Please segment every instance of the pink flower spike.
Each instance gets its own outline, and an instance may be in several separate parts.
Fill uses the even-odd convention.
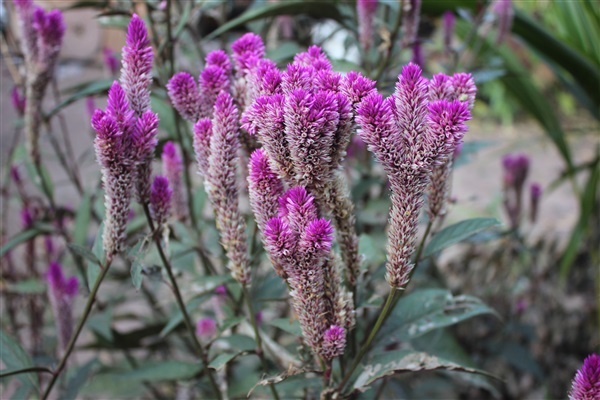
[[[184,119],[192,122],[196,122],[200,116],[201,97],[200,95],[198,86],[191,75],[185,72],[179,72],[172,77],[166,85],[169,97],[174,107]]]
[[[155,177],[150,190],[149,203],[150,212],[153,219],[159,227],[163,225],[168,221],[171,205],[171,200],[173,192],[166,177],[160,175]]]
[[[323,340],[321,352],[325,359],[330,360],[343,354],[346,344],[346,333],[344,328],[335,325],[331,325],[329,329],[326,330],[323,336]]]
[[[73,328],[73,321],[72,314],[73,300],[78,292],[78,280],[74,276],[67,279],[63,273],[61,265],[56,262],[52,262],[49,267],[47,275],[48,289],[48,295],[54,315],[58,333],[58,338],[60,349],[64,351],[71,337]]]
[[[300,248],[305,251],[314,252],[318,258],[326,256],[332,248],[334,231],[330,221],[322,218],[319,218],[309,222],[305,230],[302,234],[300,244]]]
[[[199,119],[193,128],[194,134],[194,147],[199,173],[206,177],[208,173],[210,152],[210,142],[212,134],[212,121],[207,118]]]
[[[105,47],[104,49],[103,47],[103,59],[104,63],[111,75],[112,76],[116,75],[119,69],[119,62],[116,56],[114,51],[109,48]]]
[[[162,155],[163,169],[163,173],[170,183],[173,193],[173,201],[172,203],[173,213],[176,218],[181,220],[187,217],[187,209],[182,178],[183,168],[184,168],[183,163],[179,150],[173,142],[169,141],[164,144]]]
[[[271,169],[269,165],[269,161],[266,155],[262,149],[257,149],[251,155],[249,165],[249,177],[248,175],[250,201],[259,229],[264,232],[267,221],[276,216],[278,208],[278,199],[283,192],[283,185],[281,181]]]
[[[220,50],[215,50],[208,53],[205,60],[207,66],[211,66],[211,65],[219,67],[224,70],[227,74],[231,73],[232,68],[231,63],[229,57],[225,51],[218,49]]]
[[[238,73],[242,72],[243,74],[247,73],[241,71],[249,71],[259,59],[263,58],[265,53],[265,47],[261,37],[253,33],[246,33],[230,45],[233,52],[233,57]]]
[[[448,52],[452,51],[452,40],[454,33],[455,21],[455,17],[452,11],[449,10],[443,13],[443,38],[445,50]]]
[[[305,52],[297,54],[294,58],[294,64],[302,66],[310,67],[317,71],[320,70],[331,70],[332,68],[331,64],[327,57],[320,46],[312,45]]]
[[[596,354],[590,354],[585,360],[573,379],[571,389],[569,393],[569,400],[596,400],[600,398],[600,355]]]

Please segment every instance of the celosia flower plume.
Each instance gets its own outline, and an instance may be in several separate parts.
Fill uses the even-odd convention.
[[[569,393],[569,400],[596,400],[600,398],[600,356],[597,354],[591,354],[585,359],[583,364],[574,377],[572,382],[571,389]]]
[[[169,180],[164,176],[159,175],[154,178],[150,191],[149,204],[150,213],[157,226],[162,226],[166,224],[168,220],[171,208],[171,200],[173,192],[169,184]]]
[[[73,322],[72,311],[74,299],[78,292],[78,281],[76,277],[65,278],[61,265],[53,261],[49,267],[47,275],[48,289],[48,295],[55,319],[58,335],[59,346],[62,352],[65,350],[73,331]]]
[[[164,144],[162,155],[163,169],[163,173],[170,183],[173,193],[172,207],[175,218],[182,220],[186,218],[188,213],[184,190],[183,180],[182,175],[184,167],[180,152],[176,145],[173,142],[169,141]]]

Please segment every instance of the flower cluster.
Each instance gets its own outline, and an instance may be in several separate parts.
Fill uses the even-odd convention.
[[[512,230],[519,226],[523,209],[523,194],[525,187],[525,182],[529,173],[530,159],[526,154],[507,154],[502,158],[503,175],[504,206],[506,213],[509,218]],[[535,222],[539,206],[539,200],[542,193],[542,189],[540,185],[536,183],[532,183],[529,188],[530,202],[530,218],[531,222]]]
[[[466,103],[470,112],[473,108],[477,89],[471,75],[466,73],[457,73],[450,77],[444,74],[438,74],[434,75],[430,83],[429,90],[429,101],[441,100],[452,101],[457,100]],[[444,216],[446,212],[445,208],[450,194],[451,177],[454,158],[458,155],[462,142],[460,142],[452,155],[446,158],[443,163],[434,166],[429,186],[427,192],[428,205],[427,212],[429,220],[433,222],[436,218]]]
[[[293,63],[283,72],[278,71],[274,65],[266,61],[260,62],[253,71],[255,85],[253,89],[257,96],[242,116],[242,127],[259,140],[273,172],[289,186],[302,185],[314,196],[321,212],[331,215],[335,226],[349,284],[354,287],[359,272],[360,258],[358,252],[358,239],[355,231],[353,205],[349,199],[346,180],[341,167],[354,127],[354,107],[365,96],[374,90],[374,82],[356,73],[350,73],[344,76],[333,71],[330,62],[319,47],[311,46],[307,51],[296,55]]]
[[[106,111],[96,110],[92,117],[92,126],[97,134],[94,142],[97,159],[101,167],[105,193],[106,214],[103,243],[106,254],[110,257],[122,250],[132,194],[135,188],[137,200],[144,204],[149,203],[151,193],[150,182],[152,157],[157,143],[158,116],[149,109],[149,85],[151,81],[152,53],[144,22],[135,14],[129,24],[126,42],[123,52],[123,65],[121,77],[121,85],[115,81],[109,90]]]
[[[432,172],[436,165],[443,165],[454,152],[467,130],[465,123],[470,117],[468,105],[458,100],[430,100],[430,88],[433,84],[423,77],[421,69],[417,65],[409,64],[403,68],[394,92],[387,100],[377,93],[370,94],[364,98],[358,107],[359,134],[368,147],[382,165],[388,176],[392,192],[392,204],[390,215],[388,238],[388,255],[386,280],[392,287],[401,288],[408,283],[414,265],[411,258],[415,245],[419,216],[423,203],[423,199]]]
[[[583,365],[577,372],[572,382],[572,386],[569,395],[569,400],[591,400],[600,398],[600,356],[596,354],[590,354],[584,361]]]
[[[73,276],[67,279],[64,275],[61,265],[53,261],[49,267],[47,275],[48,287],[48,295],[52,309],[54,314],[57,327],[59,344],[61,351],[65,350],[72,334],[73,326],[72,309],[73,305],[73,301],[78,292],[78,282],[77,278]]]
[[[300,323],[305,341],[317,355],[329,360],[342,354],[344,350],[347,331],[353,326],[352,303],[350,296],[343,288],[338,264],[331,250],[333,242],[333,229],[330,221],[319,217],[314,197],[310,195],[304,187],[298,186],[290,189],[279,197],[279,207],[278,214],[267,222],[264,229],[264,237],[265,247],[271,258],[282,270],[289,286],[292,300],[292,305]]]
[[[65,29],[62,13],[58,10],[46,11],[42,8],[34,5],[32,0],[13,0],[17,12],[22,41],[21,48],[25,58],[25,69],[26,73],[25,82],[26,92],[25,113],[25,128],[28,151],[33,161],[37,164],[40,156],[38,145],[39,132],[42,119],[41,108],[41,103],[49,83],[53,75],[54,69],[62,43]]]

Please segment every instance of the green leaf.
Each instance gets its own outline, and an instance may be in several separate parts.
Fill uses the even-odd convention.
[[[74,243],[70,243],[66,245],[68,246],[67,247],[76,254],[84,258],[93,263],[100,264],[100,262],[98,258],[92,253],[92,251],[80,245]]]
[[[229,336],[216,339],[220,343],[225,343],[230,345],[231,347],[240,351],[254,351],[256,348],[256,343],[254,339],[248,336],[239,334],[234,334]]]
[[[7,241],[0,249],[0,257],[4,256],[7,252],[11,250],[20,244],[32,239],[41,234],[51,233],[54,231],[51,226],[41,225],[35,225],[29,229],[19,233]]]
[[[141,239],[135,246],[129,250],[127,255],[131,262],[131,268],[130,272],[133,284],[137,291],[141,288],[143,273],[143,266],[142,262],[147,252],[147,248],[145,245],[147,239]]]
[[[202,370],[202,365],[199,363],[191,363],[173,360],[164,362],[146,363],[133,370],[124,371],[105,374],[101,374],[97,377],[108,376],[117,381],[125,381],[130,383],[134,383],[146,381],[153,382],[175,380],[184,380],[192,378]]]
[[[222,25],[203,39],[210,40],[218,37],[224,33],[253,21],[269,17],[281,15],[289,15],[306,14],[320,18],[328,18],[333,19],[341,23],[345,23],[345,19],[338,9],[335,3],[331,2],[312,2],[292,0],[278,3],[268,3],[263,6],[249,9],[240,16]]]
[[[132,282],[137,291],[141,288],[142,280],[142,273],[143,265],[137,259],[132,262],[131,269],[130,273],[131,273]]]
[[[386,323],[380,330],[377,336],[377,347],[382,347],[395,342],[409,340],[423,335],[434,330],[453,325],[476,316],[486,314],[498,315],[489,307],[477,298],[465,295],[454,296],[446,289],[421,289],[401,298]]]
[[[25,161],[25,166],[29,177],[38,189],[48,197],[52,199],[54,198],[54,187],[49,171],[45,168],[41,168],[38,175],[38,170],[28,157]]]
[[[270,59],[277,63],[290,60],[298,53],[302,51],[301,47],[295,42],[291,41],[287,41],[279,44],[276,48],[267,50],[266,54],[266,58]]]
[[[472,219],[464,220],[443,229],[433,236],[433,237],[426,247],[423,256],[425,258],[430,256],[437,252],[462,241],[486,229],[500,225],[500,222],[494,218],[474,218]]]
[[[103,265],[105,260],[105,256],[103,246],[103,242],[104,222],[99,227],[92,249],[92,253],[101,263]],[[89,287],[90,291],[91,290],[101,272],[100,264],[96,262],[88,261],[87,266],[87,275]]]
[[[180,310],[178,310],[173,313],[171,318],[162,330],[159,335],[162,338],[166,337],[167,335],[181,323],[183,322],[183,316]],[[201,295],[190,300],[186,305],[186,309],[188,313],[194,310],[203,302],[210,297],[206,295]]]
[[[242,352],[238,352],[236,353],[224,353],[220,354],[214,359],[209,363],[208,367],[218,371],[222,369],[226,364],[232,360]]]
[[[269,324],[287,332],[293,335],[301,337],[302,333],[301,328],[299,322],[295,320],[291,322],[289,318],[277,318],[279,319],[274,319],[269,322]]]
[[[222,324],[219,325],[219,332],[223,332],[228,329],[239,324],[240,323],[245,320],[245,317],[234,317],[226,319]]]
[[[18,342],[9,336],[2,330],[0,330],[0,359],[8,371],[9,370],[15,370],[27,368],[33,366],[30,356],[26,353]],[[37,388],[38,384],[36,373],[28,373],[24,374],[15,375],[14,378],[19,380],[23,385],[33,388]]]
[[[109,308],[104,311],[100,313],[97,313],[90,317],[87,323],[87,327],[92,331],[104,339],[111,343],[113,342],[113,334],[111,329],[112,313],[113,315],[112,308]]]
[[[379,265],[385,262],[386,258],[385,245],[386,241],[385,237],[381,237],[375,233],[367,235],[363,233],[359,237],[359,253],[364,255],[365,259],[364,266],[366,268],[370,265]]]
[[[76,214],[74,225],[73,238],[73,242],[78,245],[83,246],[87,243],[87,235],[91,214],[91,197],[89,193],[85,193],[84,197],[83,197]]]
[[[14,283],[7,284],[6,290],[8,293],[21,294],[25,295],[30,294],[41,294],[46,292],[46,284],[39,279],[32,278]]]
[[[370,384],[381,378],[399,373],[408,372],[441,370],[458,371],[476,374],[479,374],[499,379],[494,376],[484,371],[468,367],[421,352],[414,352],[410,350],[397,350],[375,355],[364,368],[354,383],[353,390],[363,392],[367,390]]]
[[[64,400],[76,400],[78,394],[81,389],[86,382],[92,375],[99,364],[98,360],[94,359],[82,366],[77,368],[74,374],[68,381],[67,386],[64,394],[60,397]]]
[[[101,94],[107,91],[113,83],[114,79],[104,79],[100,80],[96,80],[77,85],[64,90],[63,93],[74,93],[65,99],[47,114],[46,113],[46,118],[50,118],[69,105],[85,97]]]

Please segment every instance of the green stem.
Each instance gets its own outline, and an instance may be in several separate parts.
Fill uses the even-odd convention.
[[[112,257],[109,257],[105,265],[104,266],[100,265],[102,271],[96,280],[86,303],[82,317],[80,319],[73,335],[67,346],[66,350],[57,368],[53,373],[53,376],[46,389],[41,399],[46,400],[62,371],[66,365],[67,361],[73,350],[76,342],[90,314],[99,289],[102,282],[106,276],[112,262]]]
[[[391,288],[385,303],[374,326],[366,340],[361,347],[361,348],[353,363],[346,373],[338,387],[337,391],[341,393],[351,377],[353,373],[368,350],[371,344],[393,307],[397,292],[397,288]]]
[[[166,270],[173,291],[175,295],[178,306],[183,316],[184,322],[192,339],[192,341],[202,361],[204,373],[206,374],[213,389],[219,400],[222,399],[222,395],[216,382],[211,370],[208,367],[208,357],[196,334],[188,312],[186,308],[178,285],[173,272],[172,267],[162,247],[159,236],[155,230],[147,202],[143,206],[148,223],[152,231],[152,235],[161,259]]]
[[[30,367],[12,371],[2,374],[0,374],[0,379],[15,375],[33,372],[43,372],[53,374],[53,371],[46,367],[34,366],[35,367]]]
[[[251,299],[246,285],[242,285],[243,297],[245,298],[250,316],[250,321],[252,325],[256,339],[257,349],[257,354],[261,361],[264,373],[266,374],[268,371],[268,367],[262,346],[262,340],[259,333],[258,326]],[[273,383],[271,382],[269,386],[274,399],[279,400],[279,396],[277,392]]]

